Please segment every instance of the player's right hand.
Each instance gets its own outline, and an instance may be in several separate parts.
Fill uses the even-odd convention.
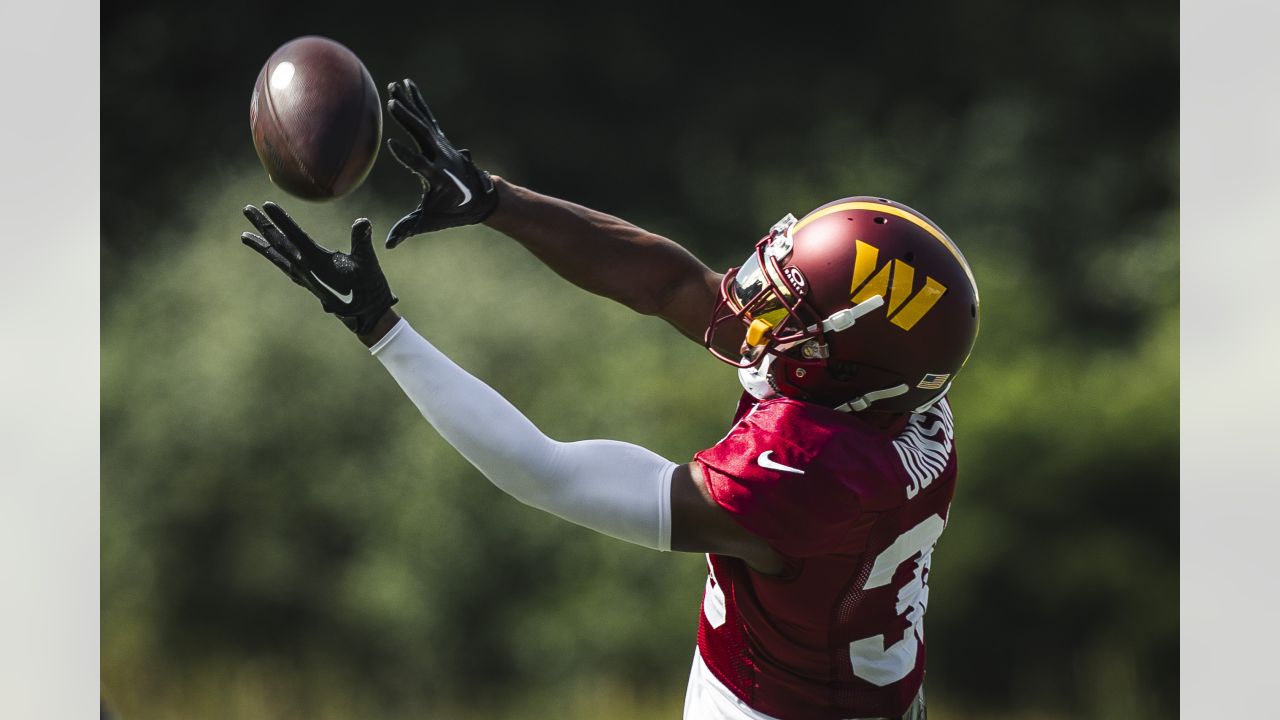
[[[246,232],[241,235],[243,243],[267,259],[295,283],[305,288],[319,299],[324,310],[338,317],[347,327],[358,335],[366,334],[398,299],[391,291],[373,249],[371,223],[363,218],[356,220],[351,227],[351,254],[330,250],[316,243],[276,204],[267,201],[261,210],[251,204],[242,211],[262,235]]]
[[[387,144],[392,155],[405,167],[417,175],[422,185],[423,193],[420,205],[392,227],[386,240],[386,247],[392,248],[411,236],[451,227],[479,223],[486,219],[497,206],[498,196],[490,174],[476,167],[467,149],[456,149],[445,136],[415,84],[407,79],[389,86],[388,112],[414,141],[416,149],[394,138],[388,139]]]

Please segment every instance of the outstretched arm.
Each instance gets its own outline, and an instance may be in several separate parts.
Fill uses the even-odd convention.
[[[668,239],[645,230],[619,218],[563,200],[544,195],[495,177],[499,203],[484,223],[519,242],[563,278],[585,290],[614,300],[638,312],[663,318],[688,337],[700,343],[718,295],[721,274],[711,270],[686,249]]]
[[[340,318],[377,357],[435,429],[496,486],[525,503],[602,533],[654,549],[711,552],[737,556],[766,573],[781,569],[781,559],[764,540],[739,527],[708,497],[697,466],[679,466],[645,448],[609,439],[562,443],[546,436],[497,392],[452,362],[390,309],[396,299],[389,289],[372,247],[370,222],[362,219],[352,225],[352,251],[346,254],[316,244],[280,207],[267,203],[264,212],[250,205],[244,213],[261,234],[244,233],[242,241],[319,299],[324,309]]]
[[[548,437],[497,392],[452,362],[391,310],[369,332],[359,335],[432,426],[496,486],[522,502],[598,532],[653,549],[716,553],[739,557],[761,572],[774,573],[781,571],[783,560],[766,542],[735,523],[711,498],[696,462],[680,466],[640,446],[613,440],[559,442]]]
[[[557,273],[579,287],[621,303],[638,312],[663,318],[686,336],[700,343],[718,295],[720,277],[679,244],[610,215],[525,189],[479,169],[466,149],[456,149],[446,136],[414,83],[407,79],[389,86],[388,114],[410,135],[412,146],[394,138],[387,140],[390,153],[419,178],[423,191],[420,205],[396,223],[387,236],[387,248],[393,248],[412,236],[451,227],[482,222],[520,242]]]

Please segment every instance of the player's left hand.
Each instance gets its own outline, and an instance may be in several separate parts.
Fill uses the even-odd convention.
[[[424,193],[418,207],[395,224],[387,235],[386,246],[392,248],[411,236],[447,228],[483,222],[498,205],[498,196],[492,179],[488,173],[476,167],[467,149],[456,149],[445,136],[415,84],[407,79],[389,86],[388,112],[413,139],[417,150],[393,137],[387,141],[388,149],[398,162],[418,176]]]
[[[335,315],[350,329],[358,335],[366,334],[398,299],[390,289],[374,252],[371,235],[371,223],[366,218],[356,219],[351,228],[351,254],[330,250],[316,243],[276,204],[267,201],[261,210],[251,204],[243,209],[246,217],[262,235],[246,232],[241,235],[242,242],[272,263],[294,282],[308,290],[319,299],[325,311]]]

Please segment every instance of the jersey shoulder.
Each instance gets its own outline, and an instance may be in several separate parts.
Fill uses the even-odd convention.
[[[695,455],[714,500],[741,524],[788,555],[800,556],[841,551],[844,540],[859,535],[853,531],[865,513],[883,511],[907,501],[905,489],[912,483],[893,444],[898,435],[874,427],[854,417],[824,407],[787,398],[779,398],[758,403],[741,415],[729,434],[716,445]]]

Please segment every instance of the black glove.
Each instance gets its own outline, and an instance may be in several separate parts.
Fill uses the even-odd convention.
[[[420,177],[423,188],[423,197],[417,208],[397,222],[390,230],[385,245],[391,249],[409,237],[446,228],[479,223],[486,219],[497,207],[498,196],[490,175],[475,166],[467,149],[456,150],[445,136],[414,83],[407,79],[400,83],[392,83],[388,86],[389,98],[387,105],[388,112],[416,143],[417,151],[393,137],[387,141],[388,148],[397,161]]]
[[[356,334],[366,334],[398,299],[391,291],[374,252],[371,236],[371,222],[363,218],[356,220],[351,227],[351,254],[346,254],[330,250],[316,243],[277,205],[268,201],[261,210],[251,205],[245,207],[243,213],[262,235],[246,232],[241,235],[243,243],[269,260],[297,284],[307,289],[319,299],[325,311],[335,315]]]

